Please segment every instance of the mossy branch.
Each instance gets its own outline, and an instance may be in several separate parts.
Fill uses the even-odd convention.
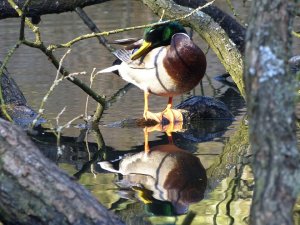
[[[8,1],[12,8],[16,9],[15,10],[21,18],[24,18],[25,22],[25,23],[35,34],[35,42],[36,44],[40,44],[42,43],[41,38],[40,32],[39,31],[39,27],[36,26],[32,24],[30,20],[28,19],[24,13],[24,11],[29,4],[30,2],[30,0],[27,0],[24,5],[22,9],[20,9],[18,5],[12,0],[8,0]],[[21,29],[25,30],[22,28],[22,22],[21,24]],[[24,35],[23,36],[24,38]]]

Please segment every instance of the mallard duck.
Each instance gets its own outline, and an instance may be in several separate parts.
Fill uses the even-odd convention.
[[[145,30],[144,37],[141,46],[136,50],[127,50],[123,49],[115,51],[114,55],[122,61],[120,65],[116,65],[107,69],[102,70],[101,72],[108,72],[117,71],[122,78],[138,87],[144,91],[144,115],[145,120],[152,119],[160,123],[164,116],[171,124],[175,121],[182,121],[182,114],[177,110],[172,109],[172,101],[174,96],[180,95],[193,89],[200,81],[203,77],[206,70],[206,57],[202,50],[196,45],[193,42],[182,25],[177,22],[171,22],[166,24],[153,26]],[[166,109],[160,114],[155,114],[148,111],[148,100],[149,94],[153,94],[169,98]]]

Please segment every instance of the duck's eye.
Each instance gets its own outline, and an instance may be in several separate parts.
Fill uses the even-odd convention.
[[[156,29],[153,29],[149,30],[148,34],[152,34],[155,30]]]

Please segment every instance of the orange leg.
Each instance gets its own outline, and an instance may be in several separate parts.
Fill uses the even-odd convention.
[[[147,127],[146,127],[143,129],[144,133],[144,142],[145,140],[144,145],[144,150],[147,155],[150,151],[149,142],[148,144],[149,139],[149,136]]]
[[[166,133],[168,137],[168,140],[170,144],[173,144],[172,133],[173,132],[175,132],[182,131],[183,127],[183,123],[182,121],[178,121],[180,122],[170,123],[164,126],[161,125],[163,124],[158,124],[154,126],[150,127],[146,127],[143,129],[144,133],[144,139],[145,143],[144,146],[144,150],[146,154],[150,153],[150,148],[148,143],[149,139],[149,132],[159,131],[163,132],[167,132]]]
[[[146,121],[149,119],[151,119],[156,121],[161,124],[160,113],[153,113],[149,111],[148,104],[149,92],[146,92],[145,90],[144,95],[144,111],[143,116]]]
[[[168,140],[170,144],[173,144],[172,132],[176,132],[184,130],[183,129],[183,122],[181,121],[180,121],[173,123],[169,123],[168,125],[164,126],[163,130],[164,130],[168,137]]]
[[[173,97],[169,97],[168,103],[166,109],[162,112],[162,116],[165,117],[172,125],[175,122],[179,122],[183,121],[183,117],[181,112],[178,110],[172,109],[172,103]]]

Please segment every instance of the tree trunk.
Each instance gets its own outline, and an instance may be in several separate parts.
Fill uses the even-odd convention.
[[[6,224],[71,224],[122,224],[118,218],[109,212],[84,188],[80,185],[72,181],[68,175],[63,172],[53,163],[44,157],[42,154],[32,143],[20,129],[3,120],[0,120],[0,210],[0,220]]]
[[[86,6],[92,5],[108,1],[110,0],[54,0],[56,1],[50,0],[32,0],[29,6],[27,11],[26,16],[31,17],[38,17],[45,14],[60,13],[70,11],[74,11],[76,7],[80,7],[82,8]],[[15,9],[13,9],[10,5],[7,0],[3,1],[1,1],[0,8],[0,19],[2,19],[14,17],[19,17]],[[26,1],[26,0],[15,0],[16,3],[21,9]]]
[[[247,34],[246,57],[247,64],[245,74],[249,120],[249,136],[254,156],[253,161],[253,169],[255,180],[255,187],[250,220],[251,224],[266,224],[270,225],[275,224],[292,224],[292,211],[300,186],[300,160],[299,153],[296,146],[296,138],[294,114],[295,86],[296,82],[294,78],[288,71],[288,59],[291,53],[291,31],[292,17],[290,13],[288,1],[282,0],[256,0],[253,1],[248,30]]]

